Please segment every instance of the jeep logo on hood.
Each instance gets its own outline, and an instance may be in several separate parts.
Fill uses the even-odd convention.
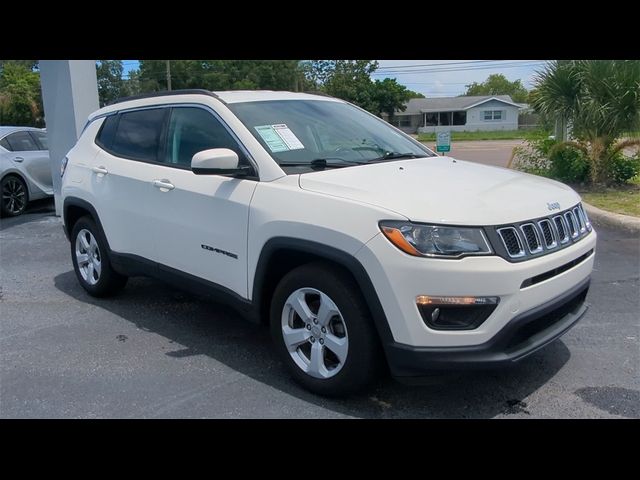
[[[559,203],[557,202],[550,202],[552,203],[547,203],[548,210],[552,211],[555,210],[560,210],[561,208]]]

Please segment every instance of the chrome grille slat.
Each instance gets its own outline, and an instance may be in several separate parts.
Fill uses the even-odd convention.
[[[554,225],[555,225],[559,240],[561,244],[566,244],[569,240],[569,236],[567,227],[563,216],[559,215],[554,217],[553,216]]]
[[[542,234],[546,248],[551,249],[556,248],[558,244],[555,233],[550,220],[548,219],[543,219],[538,222],[538,225]]]
[[[573,211],[569,210],[564,214],[567,224],[568,228],[568,232],[572,238],[578,237],[579,233],[579,227],[576,219],[573,213]]]
[[[583,213],[579,207],[575,207],[573,210],[574,214],[577,219],[579,226],[580,232],[581,234],[585,233],[587,229],[586,224]]]
[[[540,252],[543,250],[542,243],[535,224],[531,223],[526,223],[519,226],[523,234],[529,250],[530,254],[535,254]]]
[[[522,242],[518,233],[515,227],[505,227],[497,230],[498,233],[509,256],[512,258],[518,258],[524,256],[525,254],[524,248]]]

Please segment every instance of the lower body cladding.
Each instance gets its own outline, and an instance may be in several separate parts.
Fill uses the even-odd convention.
[[[508,365],[525,357],[562,335],[586,313],[587,308],[584,304],[594,260],[596,233],[592,231],[580,241],[559,251],[523,262],[511,263],[498,256],[468,257],[457,260],[420,258],[407,255],[397,249],[382,235],[376,236],[359,251],[356,257],[367,269],[383,308],[392,338],[382,338],[391,373],[400,379],[420,376],[430,372],[464,368],[483,368]],[[455,305],[446,302],[461,302]]]

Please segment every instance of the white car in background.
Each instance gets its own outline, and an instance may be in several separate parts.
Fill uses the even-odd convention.
[[[2,216],[16,216],[23,213],[29,201],[45,198],[53,195],[53,189],[46,130],[26,127],[0,126],[0,191],[2,196],[0,205]]]

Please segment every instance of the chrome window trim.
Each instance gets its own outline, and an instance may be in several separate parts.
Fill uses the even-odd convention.
[[[181,102],[174,103],[166,103],[140,106],[136,107],[125,108],[111,112],[104,113],[93,118],[85,126],[85,130],[89,124],[96,120],[123,113],[129,113],[137,111],[162,108],[182,108],[186,107],[195,108],[200,108],[207,111],[212,114],[217,121],[224,127],[238,145],[247,159],[255,170],[258,181],[260,177],[260,172],[257,163],[247,148],[235,133],[218,113],[214,109],[207,105],[199,103]],[[144,160],[128,159],[129,160],[150,163],[161,166],[166,166],[172,168],[180,168],[181,167],[161,162],[145,162]],[[102,150],[107,151],[96,143],[95,137],[93,142]],[[115,155],[110,152],[106,152],[119,158],[128,158]],[[188,168],[181,168],[187,170]]]

